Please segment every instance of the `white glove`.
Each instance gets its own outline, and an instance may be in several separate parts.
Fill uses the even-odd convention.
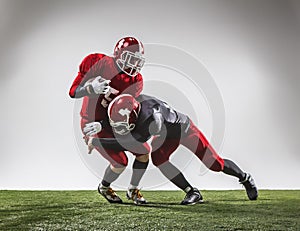
[[[94,135],[98,133],[102,130],[102,126],[100,122],[93,122],[86,124],[84,128],[83,129],[84,133],[86,136],[90,136]]]
[[[110,82],[110,80],[105,80],[100,76],[96,77],[91,83],[91,85],[93,89],[96,94],[107,94],[110,88],[109,84]]]

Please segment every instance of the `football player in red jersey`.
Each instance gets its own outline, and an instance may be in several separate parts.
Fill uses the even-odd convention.
[[[172,182],[187,193],[181,204],[185,205],[199,203],[204,200],[198,189],[191,186],[180,171],[168,160],[171,155],[177,148],[180,144],[186,147],[196,155],[210,170],[218,172],[222,171],[224,173],[238,178],[240,183],[244,185],[249,199],[257,200],[258,192],[253,179],[250,174],[243,172],[233,161],[220,157],[209,143],[202,133],[193,123],[188,116],[176,111],[164,102],[151,96],[141,95],[136,100],[130,95],[124,95],[117,96],[110,104],[108,110],[110,124],[116,134],[114,139],[89,139],[88,143],[90,149],[95,146],[112,147],[117,150],[129,150],[143,144],[153,136],[152,147],[153,150],[151,154],[153,164],[158,167],[163,174]]]
[[[69,94],[71,98],[83,98],[82,108],[80,113],[81,117],[81,128],[84,129],[85,125],[91,122],[98,122],[97,126],[93,127],[97,132],[96,137],[114,137],[110,126],[102,126],[108,122],[107,113],[107,108],[110,101],[120,94],[125,93],[129,94],[135,97],[139,96],[143,88],[143,79],[140,73],[145,61],[144,56],[144,48],[142,43],[137,39],[133,37],[125,37],[118,41],[114,49],[114,53],[113,57],[98,53],[91,54],[85,57],[79,67],[79,71],[70,89]],[[106,198],[111,203],[122,203],[121,199],[109,185],[116,180],[128,164],[128,159],[124,151],[117,151],[110,149],[105,149],[101,147],[96,147],[97,151],[111,163],[106,170],[102,181],[98,187],[98,192]],[[137,187],[148,165],[150,147],[146,143],[142,149],[137,151],[143,155],[137,154],[133,166],[133,172],[130,185],[127,194],[136,203],[147,203]]]

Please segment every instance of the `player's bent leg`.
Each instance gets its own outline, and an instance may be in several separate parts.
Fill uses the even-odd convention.
[[[203,202],[203,198],[201,194],[197,188],[192,187],[190,183],[187,181],[182,172],[175,166],[171,163],[171,162],[167,161],[166,162],[158,166],[157,166],[165,177],[168,179],[175,185],[179,188],[186,192],[186,196],[185,197],[181,203],[181,205],[193,205],[197,203],[201,203]]]
[[[251,200],[256,200],[258,196],[258,191],[253,179],[250,174],[245,173],[233,162],[229,160],[224,159],[220,157],[209,143],[205,137],[197,127],[190,120],[190,126],[187,132],[186,136],[181,139],[181,144],[189,149],[204,163],[206,167],[213,171],[218,171],[216,172],[222,171],[226,174],[234,176],[238,178],[241,184],[243,184],[246,190],[248,198]]]
[[[120,175],[124,170],[128,164],[128,159],[124,151],[116,151],[108,149],[105,149],[101,147],[96,147],[96,149],[104,158],[110,162],[110,164],[107,168],[105,172],[102,180],[99,186],[98,187],[98,191],[108,202],[113,203],[123,203],[121,199],[116,193],[110,186]]]
[[[149,162],[149,154],[144,154],[146,155],[137,155],[133,164],[133,170],[131,179],[130,184],[126,193],[127,200],[128,199],[133,200],[134,204],[138,205],[147,203],[146,199],[143,196],[138,188],[138,186],[148,166]]]
[[[166,161],[167,162],[160,164],[162,165],[157,166],[163,175],[179,188],[186,192],[186,195],[184,199],[181,203],[181,205],[192,205],[197,203],[201,203],[203,202],[203,198],[199,190],[191,186],[191,185],[186,179],[179,169],[170,162]]]
[[[214,171],[218,172],[223,170],[224,166],[224,160],[219,156],[199,129],[190,121],[190,126],[187,132],[186,136],[182,137],[180,141],[181,144],[186,147],[198,157],[203,163],[206,167],[213,171]]]
[[[240,183],[245,187],[249,200],[256,200],[258,196],[258,191],[253,179],[250,174],[248,174],[242,171],[233,161],[226,159],[224,159],[224,167],[223,172],[226,174],[237,177],[238,178]]]
[[[110,186],[111,183],[115,181],[124,170],[128,163],[128,159],[124,151],[118,151],[102,148],[104,147],[95,147],[95,148],[101,155],[103,157],[110,162],[110,164],[107,168],[104,174],[103,179],[100,184],[99,183],[98,190],[99,194],[103,196],[108,202],[113,203],[122,203],[122,200]],[[101,138],[102,137],[113,137],[113,135],[109,132],[105,130],[104,130],[97,134],[97,137]],[[83,118],[81,120],[81,128],[82,130],[89,121]]]
[[[176,150],[179,145],[180,141],[179,139],[167,139],[164,141],[164,145],[152,152],[151,155],[152,161],[155,166],[158,167],[162,174],[168,179],[175,185],[179,188],[186,192],[186,195],[184,199],[181,203],[183,205],[192,205],[198,203],[203,203],[203,198],[199,190],[191,186],[179,169],[170,162],[169,163],[169,158],[172,153]]]
[[[101,183],[98,187],[98,191],[108,202],[113,203],[123,203],[121,199],[116,193],[110,186],[110,184],[116,180],[124,170],[125,168],[125,166],[121,167],[120,166],[116,167],[112,165],[109,165],[106,170],[104,174],[103,179]]]

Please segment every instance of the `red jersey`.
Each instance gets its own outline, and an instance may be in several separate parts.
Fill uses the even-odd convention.
[[[73,83],[70,89],[69,93],[71,97],[75,97],[75,93],[76,89],[80,86],[82,87],[87,81],[98,76],[100,76],[107,80],[111,80],[109,85],[110,89],[108,93],[104,95],[91,95],[83,97],[83,101],[82,108],[80,113],[81,117],[89,121],[99,121],[104,120],[107,116],[107,108],[110,101],[120,94],[126,93],[131,95],[135,97],[139,96],[143,88],[143,80],[142,75],[138,73],[137,75],[133,77],[126,74],[120,71],[117,66],[113,57],[107,56],[103,54],[94,53],[96,54],[91,54],[84,58],[84,59],[80,65],[78,74]]]

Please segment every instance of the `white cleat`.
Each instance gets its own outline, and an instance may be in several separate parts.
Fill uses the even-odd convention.
[[[121,199],[115,192],[111,187],[105,187],[101,185],[99,185],[98,188],[99,195],[100,193],[108,202],[113,203],[118,203],[120,204],[124,202]]]
[[[126,195],[127,199],[132,200],[133,200],[134,204],[138,205],[143,204],[147,204],[147,202],[143,196],[140,192],[141,191],[137,188],[131,188],[133,189],[128,189]]]

